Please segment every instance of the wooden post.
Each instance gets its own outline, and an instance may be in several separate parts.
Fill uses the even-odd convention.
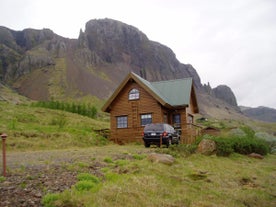
[[[4,132],[2,135],[1,133],[2,143],[2,152],[3,156],[2,154],[3,158],[3,176],[6,177],[6,143],[5,143],[7,136]]]

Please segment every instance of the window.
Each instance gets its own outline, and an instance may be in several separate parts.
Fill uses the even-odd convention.
[[[152,114],[142,114],[141,117],[141,126],[146,126],[144,125],[148,124],[152,123]]]
[[[120,116],[116,117],[117,119],[117,128],[127,128],[128,124],[128,117],[126,116]]]
[[[139,99],[139,90],[134,88],[135,89],[131,89],[129,93],[129,100],[135,100]]]
[[[174,114],[173,117],[173,124],[175,128],[176,126],[176,128],[180,127],[181,122],[181,118],[180,114]]]
[[[188,116],[188,123],[192,124],[193,122],[193,117],[190,113]]]

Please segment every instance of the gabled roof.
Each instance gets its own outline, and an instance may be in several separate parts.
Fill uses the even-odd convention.
[[[150,82],[142,78],[131,71],[114,92],[112,96],[110,97],[102,108],[103,111],[108,112],[108,108],[113,101],[128,82],[131,78],[132,79],[143,88],[150,94],[162,105],[170,108],[179,107],[184,107],[189,105],[193,86],[192,82],[192,78],[179,79],[175,80],[164,81],[154,82]]]

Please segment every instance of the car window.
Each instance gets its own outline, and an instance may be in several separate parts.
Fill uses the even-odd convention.
[[[163,124],[149,124],[151,125],[146,125],[144,131],[163,131],[164,129]]]

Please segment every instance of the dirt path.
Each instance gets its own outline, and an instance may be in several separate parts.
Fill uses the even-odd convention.
[[[57,150],[28,152],[7,152],[7,176],[3,182],[0,182],[0,207],[17,206],[23,207],[26,206],[30,207],[35,206],[41,206],[41,200],[44,195],[48,193],[52,193],[61,192],[69,188],[76,183],[76,176],[79,170],[85,172],[89,172],[96,175],[100,175],[100,170],[104,164],[103,159],[106,157],[111,157],[115,159],[135,153],[148,153],[152,149],[146,149],[141,146],[120,146],[112,145],[108,146],[83,149]],[[0,157],[1,161],[0,165],[1,174],[2,172],[2,154]]]

